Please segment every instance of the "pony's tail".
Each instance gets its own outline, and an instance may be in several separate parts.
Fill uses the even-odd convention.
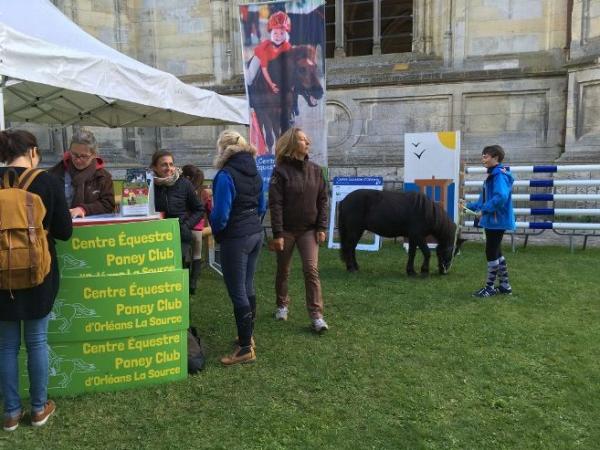
[[[343,262],[347,263],[347,257],[345,256],[344,249],[345,239],[347,235],[346,224],[344,218],[344,199],[339,204],[338,212],[337,217],[338,230],[340,243],[340,257]]]

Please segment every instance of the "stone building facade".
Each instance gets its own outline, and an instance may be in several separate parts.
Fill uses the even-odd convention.
[[[508,150],[511,163],[600,162],[600,0],[371,0],[327,0],[328,41],[327,76],[328,164],[332,175],[383,175],[389,183],[402,180],[404,132],[461,130],[464,160],[477,162],[482,146],[498,142]],[[147,64],[172,73],[189,83],[230,95],[244,95],[238,19],[238,0],[54,0],[54,4],[85,30],[103,42]],[[157,147],[174,149],[179,163],[188,162],[210,168],[219,127],[193,127],[174,129],[149,129],[96,130],[102,141],[102,151],[113,168],[147,164],[151,152]],[[52,129],[45,146],[58,157],[71,130]],[[351,46],[354,39],[363,47]],[[405,48],[411,51],[387,52]],[[358,34],[367,30],[367,37]]]

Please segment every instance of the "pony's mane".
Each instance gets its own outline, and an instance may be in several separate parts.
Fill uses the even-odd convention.
[[[454,222],[449,217],[446,211],[436,202],[423,195],[422,198],[424,203],[429,203],[426,205],[422,205],[427,212],[427,216],[431,219],[432,229],[432,233],[439,242],[450,243],[454,241],[455,226]]]
[[[316,49],[309,45],[297,45],[292,47],[292,55],[297,59],[307,58],[305,59],[315,60],[316,56]]]

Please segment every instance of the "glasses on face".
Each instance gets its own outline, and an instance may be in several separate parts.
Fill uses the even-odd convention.
[[[90,154],[85,154],[71,153],[71,157],[74,159],[81,160],[87,160],[89,159],[94,155]]]

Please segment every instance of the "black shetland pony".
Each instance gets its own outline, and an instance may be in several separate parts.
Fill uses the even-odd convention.
[[[298,113],[298,96],[303,97],[309,107],[315,107],[323,96],[324,91],[320,81],[315,48],[308,45],[296,46],[269,62],[268,71],[273,82],[277,85],[279,90],[278,94],[273,93],[259,70],[253,82],[248,88],[250,105],[255,112],[269,151],[273,151],[275,140],[292,126]]]
[[[338,226],[341,240],[341,257],[348,271],[353,272],[359,269],[356,259],[355,249],[364,231],[367,230],[384,237],[407,237],[409,241],[409,251],[407,267],[407,275],[415,275],[414,262],[417,247],[422,251],[424,259],[421,269],[421,274],[429,274],[430,251],[426,241],[427,235],[433,235],[438,242],[437,250],[439,274],[447,274],[453,257],[458,251],[462,240],[455,245],[456,226],[451,220],[441,206],[429,199],[426,195],[416,192],[379,191],[367,189],[361,189],[348,194],[339,206]]]

